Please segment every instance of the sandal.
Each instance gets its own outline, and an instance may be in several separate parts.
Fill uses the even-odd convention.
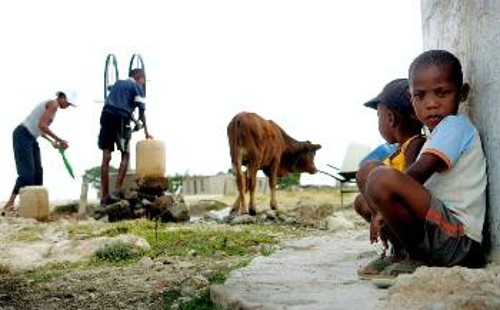
[[[376,278],[382,278],[393,279],[397,277],[398,275],[403,274],[409,274],[413,273],[416,269],[424,264],[421,262],[409,259],[406,259],[399,262],[393,264],[385,269],[381,272],[379,274]]]
[[[391,257],[383,255],[372,261],[357,271],[358,277],[362,280],[367,280],[377,276],[383,271],[390,266],[394,264],[394,262]]]

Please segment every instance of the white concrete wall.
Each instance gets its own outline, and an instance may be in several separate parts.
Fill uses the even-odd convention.
[[[468,113],[480,132],[482,137],[484,149],[488,160],[489,191],[488,196],[489,201],[488,218],[491,235],[492,258],[499,262],[500,244],[500,1],[496,0],[421,0],[422,25],[424,49],[446,49],[458,56],[462,63],[465,75],[465,80],[471,84],[472,90],[468,101],[461,110]]]
[[[185,195],[220,195],[237,194],[237,188],[234,176],[230,174],[220,174],[212,176],[185,176],[183,182],[183,189],[182,193]],[[267,178],[257,177],[257,185],[256,192],[259,194],[267,194],[269,189]]]

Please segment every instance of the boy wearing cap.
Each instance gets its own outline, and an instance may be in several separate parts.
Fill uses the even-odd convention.
[[[425,141],[425,137],[421,133],[422,125],[416,116],[412,105],[407,79],[396,79],[387,84],[378,96],[363,105],[377,110],[379,132],[387,143],[396,145],[396,149],[382,161],[367,161],[359,170],[356,177],[358,186],[361,194],[356,197],[354,204],[355,209],[370,225],[370,242],[375,243],[380,238],[386,249],[388,245],[387,240],[392,244],[391,256],[386,256],[385,252],[378,258],[359,270],[358,274],[361,279],[376,275],[391,264],[404,259],[407,255],[396,238],[390,234],[386,227],[381,214],[371,207],[365,198],[365,186],[368,173],[376,166],[385,165],[403,172],[409,165],[415,161],[421,148]]]
[[[129,74],[129,78],[125,80],[119,80],[113,85],[107,98],[101,114],[100,123],[101,128],[98,139],[98,145],[102,152],[101,177],[101,204],[107,204],[115,201],[119,197],[110,197],[109,190],[109,164],[111,160],[115,145],[121,154],[121,159],[115,186],[116,191],[118,194],[122,186],[128,165],[129,159],[129,144],[131,137],[132,130],[129,123],[134,120],[133,113],[136,108],[139,110],[139,119],[140,125],[136,123],[136,131],[142,124],[146,139],[152,138],[148,131],[145,114],[145,96],[143,87],[145,83],[145,75],[143,69],[134,69]]]
[[[15,199],[19,192],[20,188],[31,185],[43,185],[43,169],[41,159],[40,150],[37,138],[41,136],[51,143],[54,148],[60,148],[64,149],[68,148],[68,142],[57,135],[49,128],[53,121],[59,108],[64,109],[70,106],[74,106],[75,97],[75,93],[71,91],[57,91],[55,99],[45,100],[37,105],[23,122],[17,126],[13,132],[13,146],[17,172],[18,176],[11,195],[9,199],[3,208],[2,214],[13,214]]]
[[[483,237],[486,209],[486,193],[488,182],[486,161],[479,132],[467,115],[459,114],[459,105],[466,100],[471,86],[464,81],[461,63],[456,56],[445,50],[428,50],[416,57],[409,67],[408,75],[413,104],[417,117],[424,125],[424,129],[427,139],[414,163],[403,172],[381,166],[374,169],[368,175],[365,188],[365,196],[372,206],[382,214],[387,225],[405,247],[409,254],[406,260],[386,268],[381,274],[381,281],[390,280],[405,272],[412,272],[422,264],[442,267],[461,266],[471,268],[483,267],[485,263]]]

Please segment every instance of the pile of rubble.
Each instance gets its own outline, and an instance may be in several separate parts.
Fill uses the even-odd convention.
[[[121,220],[143,218],[143,217],[154,220],[159,220],[163,222],[182,222],[189,221],[190,215],[184,199],[181,195],[175,195],[167,192],[168,186],[168,179],[164,177],[148,177],[136,179],[136,185],[121,193],[121,200],[105,206],[101,206],[94,209],[92,217],[99,219],[107,216],[109,221],[113,222]]]

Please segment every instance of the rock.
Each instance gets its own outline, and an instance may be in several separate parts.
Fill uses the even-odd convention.
[[[226,208],[219,210],[215,210],[209,211],[206,215],[207,218],[210,219],[214,220],[218,222],[223,222],[229,215],[231,211],[231,209],[230,207],[226,207]]]
[[[186,204],[184,203],[174,203],[169,209],[170,214],[173,218],[175,222],[186,222],[190,220],[190,216],[189,211]]]
[[[191,278],[190,278],[182,283],[181,290],[181,295],[187,297],[194,297],[200,291],[205,290],[208,288],[209,282],[203,275],[197,275]]]
[[[500,309],[500,266],[489,266],[485,269],[472,269],[461,267],[444,268],[432,267],[420,267],[411,275],[403,275],[398,277],[394,286],[389,289],[389,296],[387,302],[387,309],[484,309]]]
[[[153,207],[160,210],[165,209],[166,209],[170,206],[175,203],[175,201],[174,196],[170,194],[167,194],[165,195],[160,196],[154,201],[153,206]]]
[[[135,218],[131,208],[130,203],[126,200],[120,200],[120,201],[95,210],[96,214],[101,217],[107,215],[110,222],[114,222],[119,220],[130,219]]]
[[[224,203],[217,200],[205,199],[203,199],[189,205],[188,208],[191,216],[192,215],[203,215],[213,210],[215,211],[220,210],[222,210],[228,208],[228,205]]]
[[[152,269],[155,265],[153,261],[150,257],[143,257],[139,262],[139,264],[142,268],[147,269]]]
[[[322,223],[320,227],[329,230],[334,231],[345,230],[354,229],[355,225],[350,221],[346,219],[343,215],[339,214],[335,214],[327,217]]]
[[[157,196],[161,196],[168,188],[168,179],[164,177],[144,177],[137,180],[138,188],[138,190],[140,194],[145,194]]]
[[[176,201],[176,199],[179,199],[179,196],[175,196],[170,194],[166,194],[157,198],[152,205],[145,206],[146,212],[149,218],[159,218],[163,222],[180,222],[189,221],[190,217],[189,212],[187,206],[184,202]]]
[[[242,215],[236,216],[232,219],[231,219],[230,223],[234,225],[245,224],[252,224],[256,222],[256,218],[253,216],[246,214]]]
[[[117,236],[111,239],[114,239],[113,242],[118,241],[140,249],[145,252],[150,250],[151,248],[150,244],[143,238],[132,234],[123,234]]]
[[[55,243],[69,239],[69,234],[67,228],[63,227],[60,229],[56,229],[52,227],[49,227],[44,231],[43,236],[43,240],[53,243]]]
[[[322,205],[308,205],[300,206],[297,210],[296,220],[298,224],[306,226],[310,226],[317,227],[320,225],[320,221],[329,215],[333,213],[333,207],[330,205],[324,204]]]
[[[139,197],[139,195],[137,191],[135,190],[129,190],[131,191],[126,191],[124,194],[124,199],[129,200],[137,200]]]

